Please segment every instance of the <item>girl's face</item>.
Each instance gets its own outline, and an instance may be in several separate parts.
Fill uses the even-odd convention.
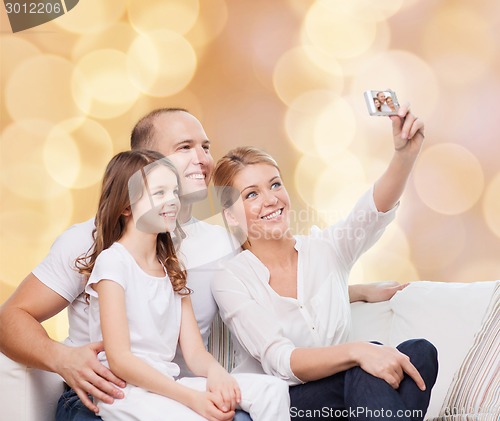
[[[290,199],[281,179],[278,169],[271,165],[265,164],[254,164],[246,167],[237,174],[232,186],[240,192],[240,199],[226,211],[226,216],[230,224],[239,226],[247,235],[250,242],[263,239],[279,239],[289,230],[289,217]]]
[[[376,98],[374,98],[374,103],[376,108],[378,109],[381,105],[380,101]]]
[[[391,97],[387,97],[386,100],[387,105],[391,107],[393,106],[393,101]]]
[[[139,200],[132,204],[131,209],[134,223],[137,229],[143,232],[154,234],[165,232],[172,232],[176,226],[176,221],[180,206],[177,178],[175,174],[168,168],[162,165],[158,165],[146,174],[147,184],[142,181],[143,187],[142,194]]]

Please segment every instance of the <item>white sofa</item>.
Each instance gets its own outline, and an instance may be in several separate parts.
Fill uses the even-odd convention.
[[[431,341],[438,349],[440,370],[436,384],[432,392],[431,402],[426,415],[427,419],[455,420],[472,419],[498,421],[500,414],[499,392],[500,343],[499,332],[500,315],[498,307],[500,282],[480,282],[467,284],[427,282],[414,282],[388,302],[374,304],[356,303],[352,304],[353,324],[351,340],[375,340],[394,346],[406,339],[422,337]],[[25,367],[0,354],[0,398],[2,419],[20,421],[53,421],[58,396],[62,393],[62,379],[55,374]],[[479,392],[471,393],[461,391],[461,382],[466,382],[470,363],[475,360],[470,354],[483,344],[488,333],[490,344],[487,348],[488,355],[481,355],[479,363],[489,362],[479,382]],[[446,408],[446,402],[457,402],[457,396],[462,396],[463,405]],[[213,340],[211,345],[228,343],[224,340]],[[221,357],[227,361],[227,350],[221,350]],[[492,307],[494,292],[497,307]],[[483,380],[488,387],[482,387]],[[485,332],[485,326],[491,331]],[[470,400],[479,399],[479,403]]]

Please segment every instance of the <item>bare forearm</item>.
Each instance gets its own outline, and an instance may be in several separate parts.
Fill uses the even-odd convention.
[[[292,370],[296,377],[305,382],[321,379],[359,365],[354,357],[354,348],[359,345],[356,343],[350,343],[326,347],[316,348],[297,348],[292,352],[290,362]]]
[[[399,200],[405,188],[408,179],[410,175],[416,159],[418,155],[404,152],[395,151],[392,159],[388,167],[384,173],[375,184],[374,191],[374,202],[379,212],[387,212],[395,206]]]
[[[358,285],[349,285],[348,288],[349,299],[350,303],[356,302],[359,301],[367,301],[366,298],[366,294],[365,292],[366,286],[361,284],[356,284]]]
[[[119,377],[128,383],[158,394],[168,397],[191,407],[193,396],[192,390],[176,382],[171,378],[163,374],[138,357],[129,352],[126,352],[113,356],[108,355],[108,360],[110,365],[110,369]]]
[[[0,308],[0,350],[11,359],[31,367],[42,369],[48,371],[58,372],[57,361],[60,360],[59,356],[66,351],[68,347],[51,339],[40,323],[24,310],[17,308],[8,308]]]
[[[203,348],[195,352],[193,352],[188,355],[184,355],[185,360],[188,367],[194,375],[202,377],[208,377],[209,371],[219,369],[224,370],[211,354]]]

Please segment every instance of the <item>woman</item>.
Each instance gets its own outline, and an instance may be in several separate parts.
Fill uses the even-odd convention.
[[[437,373],[436,349],[426,340],[406,341],[397,348],[371,343],[347,343],[350,324],[349,293],[347,283],[350,270],[360,255],[376,242],[395,215],[395,210],[423,141],[423,123],[410,113],[408,107],[402,107],[398,115],[392,117],[395,153],[384,174],[358,202],[347,218],[334,226],[307,236],[292,236],[289,225],[290,201],[276,163],[269,155],[253,148],[238,148],[225,155],[216,166],[213,183],[218,186],[225,217],[237,235],[245,236],[244,251],[224,265],[224,271],[214,281],[213,290],[222,318],[238,340],[236,371],[272,374],[287,381],[289,385],[292,420],[311,414],[361,419],[423,419]]]
[[[388,96],[386,99],[386,103],[389,108],[390,108],[391,112],[397,112],[396,106],[393,101],[392,97]]]

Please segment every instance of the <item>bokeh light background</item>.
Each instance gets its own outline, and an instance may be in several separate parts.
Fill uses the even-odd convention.
[[[249,144],[262,147],[276,157],[284,174],[295,210],[293,223],[296,233],[305,233],[311,224],[325,225],[343,216],[357,198],[380,175],[392,154],[390,120],[367,115],[363,90],[392,88],[426,123],[426,143],[407,188],[397,218],[380,242],[359,261],[351,276],[351,283],[392,279],[402,282],[420,280],[473,282],[500,278],[500,4],[495,0],[467,1],[417,0],[209,0],[81,0],[73,10],[57,20],[13,35],[2,2],[1,23],[0,258],[0,302],[4,302],[29,271],[43,259],[55,237],[71,224],[89,219],[95,212],[103,169],[113,154],[128,148],[130,130],[137,119],[154,108],[177,105],[188,109],[201,120],[213,144],[213,154],[216,159],[231,147]],[[63,314],[45,323],[51,335],[61,339],[66,336],[66,318]]]

